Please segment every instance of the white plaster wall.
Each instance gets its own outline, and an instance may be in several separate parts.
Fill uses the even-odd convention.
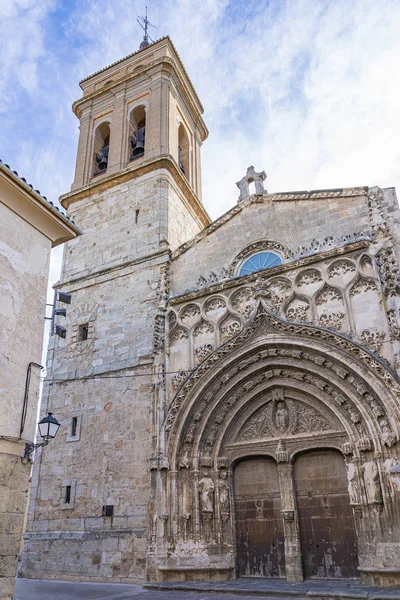
[[[51,241],[0,202],[0,435],[18,437],[21,418],[27,369],[30,362],[40,363],[41,359],[44,325],[44,314]],[[32,440],[35,434],[39,369],[33,368],[31,386],[26,423],[22,438]]]

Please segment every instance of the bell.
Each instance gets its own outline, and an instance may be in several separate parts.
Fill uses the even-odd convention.
[[[101,171],[106,169],[107,167],[108,161],[107,161],[103,159],[98,164],[98,170]]]
[[[137,140],[136,143],[135,147],[133,151],[132,156],[135,157],[140,155],[144,153],[144,142],[142,141]]]

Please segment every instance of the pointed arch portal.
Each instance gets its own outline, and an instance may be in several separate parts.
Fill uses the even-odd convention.
[[[358,553],[371,539],[365,528],[365,517],[369,518],[369,531],[379,531],[383,507],[389,511],[394,502],[383,474],[383,462],[391,456],[391,448],[399,438],[395,409],[399,392],[397,377],[381,360],[344,336],[319,327],[291,323],[275,316],[260,299],[255,315],[244,329],[205,359],[182,384],[170,406],[163,425],[163,437],[169,469],[160,480],[160,498],[168,498],[169,517],[165,521],[165,535],[174,548],[167,561],[170,569],[196,568],[197,561],[189,548],[196,548],[207,568],[248,576],[286,577],[292,582],[307,577],[358,577]]]

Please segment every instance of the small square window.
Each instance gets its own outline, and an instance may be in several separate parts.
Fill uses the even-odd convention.
[[[87,323],[79,326],[78,341],[86,341],[88,338],[89,328],[89,324]]]
[[[113,517],[114,513],[114,506],[112,505],[103,505],[102,514],[103,517]]]
[[[71,422],[71,437],[76,437],[77,433],[78,418],[77,416],[73,416]]]

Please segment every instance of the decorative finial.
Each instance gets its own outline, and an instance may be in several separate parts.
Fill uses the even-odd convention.
[[[238,201],[239,203],[249,197],[249,187],[250,183],[255,182],[255,194],[257,195],[262,194],[266,191],[263,183],[267,177],[265,171],[259,172],[255,172],[254,168],[255,167],[251,165],[247,170],[246,174],[240,181],[236,183],[237,186],[240,190],[240,195]]]
[[[153,42],[152,38],[149,36],[148,32],[148,28],[149,26],[156,27],[150,23],[147,17],[147,5],[146,7],[146,13],[145,17],[142,17],[138,16],[137,21],[144,31],[144,35],[143,40],[140,45],[139,49],[142,49],[148,46],[150,42],[149,41]]]

